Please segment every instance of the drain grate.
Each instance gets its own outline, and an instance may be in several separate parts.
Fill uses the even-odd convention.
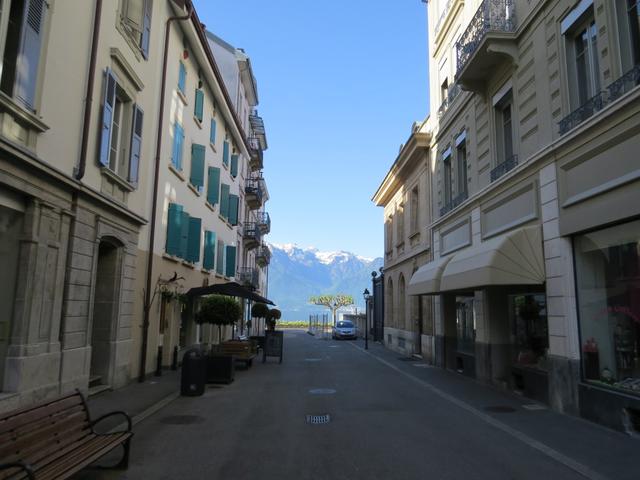
[[[319,358],[305,358],[305,361],[308,362],[319,362],[323,359]]]
[[[485,409],[483,410],[494,413],[511,413],[516,412],[516,409],[512,407],[508,406],[488,406],[483,408]]]
[[[307,415],[306,418],[306,423],[315,425],[320,424],[325,424],[329,423],[331,419],[329,414],[325,414],[321,415]]]
[[[545,410],[548,408],[543,405],[535,404],[524,404],[526,405],[522,405],[522,408],[526,410],[533,411],[538,411]]]
[[[414,363],[412,364],[414,367],[421,368],[429,368],[430,366],[430,365],[422,363]]]
[[[160,421],[161,423],[171,425],[182,425],[197,424],[202,423],[206,420],[201,416],[189,415],[175,415],[161,418]]]
[[[328,395],[335,394],[336,390],[335,389],[325,388],[317,388],[309,390],[309,393],[315,395]]]

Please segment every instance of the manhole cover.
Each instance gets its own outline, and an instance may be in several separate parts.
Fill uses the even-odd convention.
[[[305,361],[308,362],[318,362],[322,360],[321,358],[306,358]]]
[[[160,421],[162,423],[172,425],[183,425],[196,424],[203,423],[205,419],[203,417],[192,415],[177,415],[173,416],[169,416],[161,418]]]
[[[483,408],[485,409],[483,410],[494,413],[512,413],[516,411],[516,409],[512,407],[506,406],[488,406]]]
[[[337,345],[330,345],[329,348],[339,348],[339,346]]]
[[[309,390],[310,395],[311,394],[318,395],[326,395],[335,394],[336,390],[335,389],[325,388],[316,388]]]
[[[306,418],[306,423],[309,424],[326,424],[330,422],[330,416],[329,414],[325,414],[323,415],[307,415]]]
[[[527,410],[534,411],[544,410],[548,409],[543,405],[535,404],[525,404],[527,405],[522,405],[522,408]]]
[[[412,364],[414,367],[423,368],[428,368],[429,366],[428,364],[420,363],[416,363]]]

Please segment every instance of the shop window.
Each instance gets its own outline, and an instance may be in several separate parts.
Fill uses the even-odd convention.
[[[456,296],[456,314],[457,352],[464,353],[471,355],[475,355],[475,346],[476,320],[474,306],[474,296]]]
[[[548,332],[547,319],[546,298],[543,293],[534,293],[530,294],[509,295],[509,309],[512,328],[512,341],[515,365],[547,370],[546,358],[548,346]]]
[[[584,379],[593,383],[640,395],[640,220],[577,236],[574,241],[577,289]]]

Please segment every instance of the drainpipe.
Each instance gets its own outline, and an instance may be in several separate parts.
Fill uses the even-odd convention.
[[[79,162],[75,169],[74,176],[76,180],[81,180],[85,174],[91,112],[92,100],[94,84],[95,70],[100,27],[102,4],[102,0],[96,0],[90,60],[84,110],[82,136]]]
[[[150,227],[147,267],[147,273],[145,287],[144,310],[141,355],[139,374],[138,381],[143,382],[145,378],[146,362],[148,343],[149,321],[152,299],[152,275],[155,235],[159,180],[160,158],[161,145],[162,141],[164,109],[165,102],[166,74],[167,68],[169,39],[171,23],[175,21],[182,21],[190,19],[193,13],[193,8],[190,1],[188,2],[187,9],[187,14],[183,16],[173,16],[166,20],[162,73],[156,141],[156,150],[154,172],[154,181]]]

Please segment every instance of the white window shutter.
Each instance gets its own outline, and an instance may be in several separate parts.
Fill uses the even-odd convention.
[[[45,23],[46,9],[47,6],[44,0],[27,0],[25,3],[22,30],[22,36],[20,48],[17,59],[16,72],[16,80],[14,92],[14,96],[23,103],[28,109],[35,110],[35,101],[39,62],[41,51],[42,37]]]
[[[102,123],[100,137],[99,163],[104,166],[108,167],[109,163],[110,146],[111,138],[111,133],[113,121],[113,116],[116,98],[116,88],[117,80],[111,69],[105,69],[105,85],[103,102]]]
[[[129,164],[129,172],[128,179],[130,183],[137,185],[142,142],[143,111],[138,105],[134,105],[133,114],[131,137],[130,159]]]

